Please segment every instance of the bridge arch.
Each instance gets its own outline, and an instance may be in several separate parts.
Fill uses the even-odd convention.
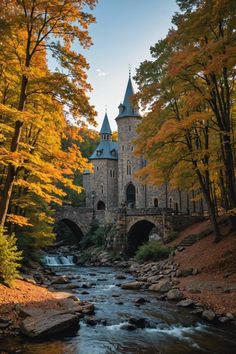
[[[79,243],[83,237],[84,235],[81,229],[78,224],[71,220],[67,218],[62,218],[58,220],[57,221],[55,227],[55,233],[56,231],[58,241],[62,241],[63,240],[67,243]]]
[[[129,256],[134,256],[138,248],[143,244],[149,241],[149,237],[151,230],[155,228],[156,230],[156,225],[152,222],[145,219],[143,219],[136,222],[132,225],[128,231],[127,236],[127,252]]]

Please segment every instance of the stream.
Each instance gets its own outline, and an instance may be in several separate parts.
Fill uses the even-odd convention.
[[[59,335],[46,341],[34,341],[20,337],[4,339],[0,344],[0,353],[53,354],[118,354],[122,353],[133,354],[197,354],[201,353],[218,354],[231,354],[236,353],[236,332],[234,327],[220,325],[216,326],[204,323],[197,317],[191,314],[190,310],[179,308],[173,303],[157,300],[156,294],[143,290],[123,290],[118,286],[123,282],[133,281],[132,275],[111,268],[67,266],[54,268],[59,275],[80,275],[80,279],[70,281],[77,283],[92,283],[92,288],[77,288],[75,294],[82,300],[86,300],[95,304],[95,315],[98,325],[91,326],[86,324],[86,317],[80,321],[80,328],[77,333],[69,334],[63,337]],[[124,328],[131,316],[136,319],[145,318],[148,324],[146,328],[129,331]],[[141,297],[147,301],[139,306],[135,301]],[[116,279],[117,275],[123,275],[125,279]]]

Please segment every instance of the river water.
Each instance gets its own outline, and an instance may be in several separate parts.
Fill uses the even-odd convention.
[[[102,321],[93,327],[86,324],[86,317],[80,321],[80,327],[77,333],[70,333],[63,337],[59,336],[45,341],[31,341],[20,338],[8,338],[0,343],[0,353],[51,354],[118,354],[122,353],[131,354],[197,354],[201,353],[218,354],[236,354],[236,331],[233,327],[220,325],[216,326],[207,324],[201,321],[186,309],[181,309],[171,302],[157,300],[156,294],[143,290],[135,291],[123,290],[118,286],[123,282],[127,282],[133,279],[131,275],[110,268],[84,267],[70,266],[72,267],[57,268],[57,273],[65,275],[69,274],[80,275],[79,283],[90,283],[94,284],[92,288],[86,289],[88,293],[83,295],[84,288],[76,288],[76,295],[82,300],[87,300],[94,303],[96,307],[95,318]],[[131,317],[148,319],[148,328],[138,329],[131,331],[122,328]],[[139,306],[134,302],[141,297],[145,298],[145,304]],[[117,274],[123,275],[127,278],[123,280],[116,279]],[[73,281],[78,283],[77,279]]]

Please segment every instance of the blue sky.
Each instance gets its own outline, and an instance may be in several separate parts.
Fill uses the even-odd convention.
[[[122,101],[128,80],[129,64],[131,65],[131,74],[135,75],[135,70],[143,60],[150,59],[149,48],[166,35],[171,25],[171,19],[173,15],[178,9],[175,0],[99,0],[97,7],[93,12],[96,18],[96,23],[90,27],[90,33],[92,37],[94,45],[84,53],[90,65],[90,69],[88,73],[88,81],[93,85],[93,91],[91,94],[91,102],[95,107],[98,113],[97,120],[99,129],[103,120],[106,104],[107,106],[107,111],[112,130],[116,130],[116,125],[115,118],[118,113],[118,105]]]

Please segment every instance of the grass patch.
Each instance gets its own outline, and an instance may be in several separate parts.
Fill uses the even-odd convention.
[[[172,248],[170,247],[165,246],[162,242],[163,241],[157,241],[153,240],[140,246],[135,256],[135,260],[140,262],[141,261],[150,261],[148,260],[154,261],[158,261],[160,260],[168,257],[172,250]]]

